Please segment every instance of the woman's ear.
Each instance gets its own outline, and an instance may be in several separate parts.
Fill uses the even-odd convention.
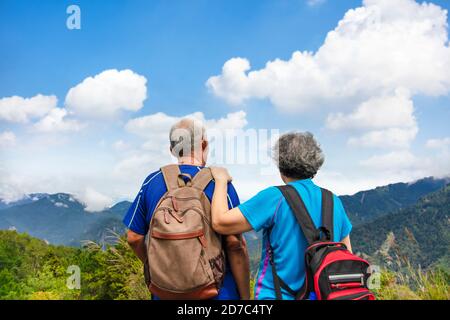
[[[280,172],[281,181],[282,179],[284,183],[287,184],[290,182],[294,181],[294,180],[285,176],[283,176]]]

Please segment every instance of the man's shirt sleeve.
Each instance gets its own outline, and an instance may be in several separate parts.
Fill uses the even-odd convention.
[[[232,183],[228,183],[227,192],[227,198],[228,208],[231,209],[237,206],[239,206],[240,202],[239,197]]]
[[[147,214],[146,200],[145,198],[146,194],[144,186],[143,186],[136,197],[129,209],[122,222],[127,226],[127,228],[136,233],[142,235],[146,235],[148,228],[146,220]]]
[[[267,228],[273,223],[275,216],[276,211],[280,203],[281,199],[281,194],[277,188],[273,187],[270,187],[260,192],[249,200],[239,205],[239,209],[252,227],[255,231],[259,231],[263,228]]]
[[[342,203],[339,197],[335,196],[334,197],[334,208],[335,206],[334,212],[336,219],[335,228],[335,234],[341,236],[335,241],[340,241],[342,240],[349,235],[352,229],[352,225],[346,213]]]

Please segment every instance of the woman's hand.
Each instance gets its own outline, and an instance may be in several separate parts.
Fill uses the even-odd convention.
[[[211,173],[215,181],[221,181],[228,182],[232,181],[232,178],[229,173],[228,170],[222,167],[211,167]]]

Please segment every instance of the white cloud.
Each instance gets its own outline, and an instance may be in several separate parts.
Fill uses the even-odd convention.
[[[248,72],[251,68],[248,59],[236,58],[228,60],[223,67],[222,74],[209,78],[206,84],[214,94],[233,104],[241,104],[251,98],[267,98],[277,107],[286,111],[302,111],[318,107],[325,104],[338,106],[356,101],[363,102],[374,96],[393,94],[397,88],[406,88],[412,95],[419,94],[436,96],[449,93],[450,84],[450,50],[448,46],[447,23],[447,12],[434,4],[419,4],[412,0],[365,0],[362,7],[349,10],[333,31],[329,32],[322,46],[315,53],[295,51],[289,61],[277,59],[268,62],[264,68]]]
[[[84,126],[76,120],[66,120],[68,113],[66,109],[58,108],[53,108],[47,115],[34,125],[34,130],[41,132],[58,132],[77,131],[81,130]]]
[[[326,2],[326,0],[307,0],[307,4],[312,7],[320,5]]]
[[[129,146],[122,140],[120,139],[113,143],[113,146],[114,150],[119,152],[128,149]]]
[[[68,205],[64,203],[60,202],[54,202],[54,205],[57,207],[68,208]]]
[[[395,94],[391,96],[376,97],[362,103],[352,112],[348,114],[338,113],[328,115],[326,123],[327,127],[334,130],[359,131],[358,136],[351,136],[348,140],[348,144],[352,146],[374,147],[395,148],[407,148],[415,138],[418,132],[418,128],[415,116],[413,103],[408,94],[405,90],[396,90]],[[361,131],[366,133],[360,133]]]
[[[418,131],[416,127],[404,129],[405,128],[393,128],[382,130],[376,130],[370,131],[358,137],[353,137],[349,138],[348,143],[351,146],[373,147],[390,148],[408,148],[416,136]]]
[[[245,112],[241,110],[241,111],[230,113],[224,118],[204,120],[207,129],[224,130],[238,130],[244,128],[248,123]]]
[[[112,117],[116,115],[121,111],[137,111],[143,107],[143,103],[147,96],[146,78],[128,69],[119,71],[115,69],[110,69],[102,72],[92,77],[87,78],[77,85],[69,90],[65,100],[65,104],[68,109],[81,116],[97,118]]]
[[[25,193],[21,185],[20,178],[10,172],[9,168],[5,167],[4,163],[0,163],[0,175],[1,179],[0,188],[0,201],[7,203],[13,202],[21,199],[24,197]]]
[[[416,127],[416,120],[413,114],[414,110],[413,103],[406,92],[402,92],[398,90],[396,94],[392,96],[376,97],[362,103],[350,114],[337,113],[333,113],[328,116],[326,124],[328,128],[336,130],[343,129],[359,129],[366,130],[367,128],[374,129],[401,128],[409,128]]]
[[[26,123],[33,119],[42,117],[48,113],[49,111],[57,106],[57,99],[55,95],[47,96],[39,94],[30,98],[25,98],[18,96],[6,97],[0,99],[0,120],[18,123]]]
[[[88,186],[83,193],[77,195],[77,198],[86,205],[85,211],[94,212],[101,211],[107,207],[112,205],[114,200],[109,197],[103,194]]]
[[[114,166],[112,173],[114,177],[120,181],[135,183],[135,189],[138,187],[140,182],[142,182],[147,175],[156,170],[161,166],[170,162],[170,157],[167,146],[167,152],[163,157],[164,150],[155,150],[155,152],[150,152],[147,150],[137,150],[127,155]]]
[[[415,156],[409,151],[405,150],[406,151],[395,151],[385,154],[374,156],[368,159],[361,161],[361,164],[366,167],[374,169],[386,169],[390,170],[407,169],[413,168],[420,164],[420,159]]]
[[[426,145],[427,148],[435,149],[439,149],[444,150],[450,148],[450,137],[445,137],[447,138],[437,139],[431,139],[427,140]]]
[[[0,133],[0,148],[6,147],[10,147],[15,145],[16,143],[16,137],[14,133],[10,131],[7,131]]]
[[[125,126],[126,131],[134,134],[142,139],[142,143],[139,148],[131,149],[121,154],[122,158],[115,166],[113,172],[114,177],[122,181],[142,181],[148,173],[155,169],[172,161],[171,155],[169,149],[169,132],[172,125],[183,118],[189,118],[201,121],[205,124],[208,133],[217,130],[224,131],[235,134],[247,125],[246,113],[242,111],[230,113],[224,117],[216,119],[206,119],[202,112],[197,112],[179,117],[168,115],[161,112],[129,120]]]
[[[397,151],[394,151],[384,154],[374,156],[360,162],[360,165],[365,169],[364,172],[367,175],[384,177],[389,179],[393,182],[404,181],[410,181],[428,176],[441,177],[446,177],[450,176],[450,152],[446,151],[436,154],[430,154],[427,156],[419,156],[414,154],[408,150],[401,150]]]
[[[126,130],[144,138],[150,138],[152,139],[164,137],[164,140],[168,140],[168,136],[170,128],[172,125],[183,118],[191,118],[203,122],[207,129],[226,130],[241,129],[247,125],[246,114],[243,110],[238,112],[230,113],[224,118],[214,119],[206,119],[202,112],[197,112],[180,117],[170,116],[161,112],[129,120],[125,126]]]

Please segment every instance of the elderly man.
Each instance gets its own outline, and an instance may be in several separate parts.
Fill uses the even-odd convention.
[[[139,192],[123,221],[129,230],[127,236],[128,242],[135,253],[147,267],[148,251],[145,240],[153,213],[168,190],[166,177],[160,169],[152,173],[145,179]],[[195,179],[195,175],[203,169],[207,162],[208,150],[208,141],[206,137],[204,126],[199,122],[191,119],[183,119],[172,126],[169,134],[170,140],[170,151],[178,160],[177,174],[183,178]],[[225,275],[216,299],[249,299],[249,262],[245,241],[241,235],[237,234],[222,238],[225,257]],[[226,187],[227,208],[231,209],[239,205],[239,198],[232,184],[228,183]],[[210,203],[214,188],[214,180],[208,180],[203,191]],[[186,271],[179,270],[183,277],[189,277],[192,275],[185,275]],[[183,254],[189,255],[193,252],[184,252]],[[181,219],[170,212],[174,218]],[[214,263],[210,259],[209,263]]]
[[[305,266],[304,253],[308,244],[301,230],[291,209],[279,188],[275,187],[270,187],[260,192],[252,198],[235,208],[229,209],[226,204],[226,195],[227,183],[231,178],[225,168],[212,168],[215,184],[212,207],[213,226],[216,231],[223,234],[241,233],[251,230],[259,231],[264,230],[263,248],[258,277],[255,288],[255,299],[276,299],[276,294],[272,266],[272,262],[278,271],[278,275],[292,291],[298,292],[304,283],[305,277]],[[321,217],[322,195],[321,188],[315,184],[312,180],[324,161],[324,156],[317,142],[310,133],[299,133],[293,132],[281,136],[274,148],[276,161],[283,182],[294,187],[301,197],[316,227],[322,225]],[[338,197],[333,195],[334,206],[333,237],[335,242],[342,242],[351,250],[350,240],[349,236],[352,226]],[[281,298],[286,299],[292,299],[296,297],[283,288]],[[271,247],[274,253],[269,252]]]

